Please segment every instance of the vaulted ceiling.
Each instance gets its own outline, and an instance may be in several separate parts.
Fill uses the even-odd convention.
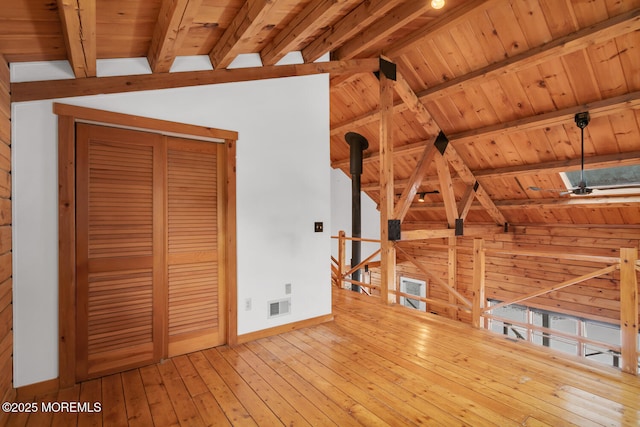
[[[636,224],[640,222],[640,193],[622,195],[596,194],[577,196],[551,191],[533,191],[530,187],[550,189],[566,188],[559,172],[580,169],[581,148],[580,131],[573,119],[576,112],[589,111],[592,118],[583,135],[586,169],[640,164],[640,0],[447,0],[443,9],[433,9],[427,0],[29,0],[15,0],[0,10],[0,52],[9,62],[68,60],[77,79],[86,88],[104,86],[105,78],[97,76],[97,59],[147,57],[151,73],[146,88],[151,88],[164,78],[171,85],[207,83],[207,76],[200,73],[168,80],[175,57],[207,54],[216,73],[231,65],[238,54],[259,54],[264,68],[253,75],[277,73],[279,61],[291,52],[300,52],[303,62],[311,64],[329,51],[336,66],[331,81],[331,165],[349,173],[349,148],[343,137],[349,131],[361,133],[369,142],[362,179],[364,191],[379,202],[380,83],[368,63],[349,60],[384,57],[398,66],[392,123],[395,193],[401,195],[407,186],[413,186],[406,222],[446,226],[455,217],[464,217],[468,223]],[[425,166],[418,183],[411,180],[425,150],[441,130],[450,142],[442,161],[437,156]],[[14,83],[11,96],[24,96],[28,88]],[[417,200],[416,193],[427,192],[424,203]],[[71,87],[55,83],[57,93]],[[323,71],[311,65],[305,72]],[[45,93],[41,85],[35,93]]]

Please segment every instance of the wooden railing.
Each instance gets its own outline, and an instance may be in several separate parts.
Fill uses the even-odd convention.
[[[397,286],[389,290],[390,294],[395,296],[396,304],[403,297],[451,310],[471,313],[471,323],[476,327],[487,327],[490,319],[508,323],[526,329],[529,336],[535,332],[539,333],[546,337],[554,336],[572,340],[583,349],[587,345],[595,346],[620,356],[622,363],[621,369],[625,372],[637,374],[640,354],[638,350],[638,287],[636,271],[640,271],[640,262],[637,248],[621,248],[619,257],[575,254],[527,250],[485,248],[483,239],[475,238],[473,248],[473,279],[470,300],[441,278],[436,275],[416,257],[400,244],[394,245],[397,253],[410,262],[434,284],[446,291],[449,296],[449,301],[407,294],[399,291]],[[498,308],[520,303],[620,270],[620,319],[621,345],[615,345],[568,333],[523,322],[502,318],[491,313]],[[488,307],[485,295],[485,284],[486,268],[485,259],[487,255],[494,255],[541,257],[562,260],[609,264],[606,266],[537,291]],[[346,263],[346,242],[354,240],[379,243],[381,240],[347,237],[342,230],[338,236],[331,237],[338,240],[338,259],[332,257],[332,280],[337,287],[344,287],[349,283],[359,285],[362,292],[379,297],[380,286],[373,284],[366,274],[364,280],[355,281],[350,278],[352,273],[367,266],[372,268],[380,266],[379,261],[372,261],[380,252],[379,248],[357,265],[352,267]],[[585,314],[580,317],[586,320],[601,320]],[[429,246],[447,248],[447,245],[436,245]]]
[[[355,272],[369,266],[373,267],[379,265],[379,261],[371,261],[380,254],[380,249],[376,250],[355,266],[352,267],[346,263],[346,245],[347,241],[355,241],[375,243],[380,243],[381,240],[362,238],[347,237],[344,231],[340,231],[338,235],[331,238],[338,239],[338,259],[332,258],[332,278],[334,285],[342,288],[345,287],[345,283],[355,284],[365,288],[379,290],[379,286],[374,285],[370,283],[362,281],[356,281],[348,278]],[[370,295],[370,292],[364,292]]]
[[[356,266],[352,267],[346,263],[346,241],[357,240],[363,242],[380,243],[380,240],[372,239],[347,237],[344,231],[340,231],[338,235],[331,237],[338,240],[338,259],[332,257],[332,280],[335,286],[343,288],[346,283],[355,284],[361,286],[361,291],[370,295],[379,297],[380,286],[364,281],[355,281],[349,278],[352,273],[359,269],[363,269],[367,266],[373,268],[380,266],[378,261],[371,261],[382,251],[379,249],[375,251]],[[410,261],[434,283],[442,288],[456,300],[460,301],[461,305],[437,299],[418,296],[401,292],[397,286],[393,289],[389,289],[389,293],[395,296],[396,303],[400,303],[400,297],[409,298],[413,300],[417,300],[435,306],[460,311],[471,312],[473,303],[440,278],[434,274],[415,257],[410,255],[399,246],[395,247],[404,257]]]
[[[620,355],[622,360],[621,369],[625,372],[637,375],[638,371],[638,287],[636,271],[640,271],[637,248],[621,248],[619,257],[612,257],[530,251],[485,249],[483,239],[474,239],[474,295],[479,294],[482,298],[474,298],[474,305],[472,311],[472,323],[478,327],[482,326],[487,327],[487,320],[492,319],[517,325],[531,331],[538,331],[544,334],[560,336],[574,340],[580,345],[591,344],[611,351]],[[514,304],[518,304],[577,284],[595,278],[611,273],[620,269],[620,320],[621,346],[614,345],[526,323],[519,322],[494,316],[490,312],[499,308]],[[485,254],[501,255],[543,257],[561,260],[587,261],[608,264],[608,266],[525,295],[487,307],[484,296],[485,280]]]

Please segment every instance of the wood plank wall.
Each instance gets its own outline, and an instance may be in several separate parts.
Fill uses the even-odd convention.
[[[515,226],[508,232],[485,240],[486,249],[529,250],[615,257],[619,256],[621,247],[640,247],[640,228],[533,226]],[[607,264],[582,261],[562,261],[549,258],[494,254],[488,253],[486,259],[486,298],[501,300],[509,300],[590,272],[606,266]],[[584,282],[530,301],[530,306],[595,319],[611,323],[619,323],[619,271],[614,273]],[[431,272],[446,282],[448,275],[446,240],[441,239],[403,244],[408,253],[418,257]],[[473,238],[457,238],[457,290],[471,300],[473,265],[472,254]],[[447,293],[411,264],[398,259],[397,274],[429,281],[429,297],[448,302]],[[447,309],[432,305],[429,310],[444,315]],[[460,320],[471,322],[470,313],[458,312]],[[372,274],[372,283],[376,284],[378,280],[375,270]]]
[[[11,201],[11,157],[10,150],[11,134],[10,113],[11,109],[10,94],[10,78],[8,62],[0,55],[0,395],[3,401],[10,401],[14,399],[15,393],[13,386],[13,320],[12,297],[12,262]],[[0,425],[4,425],[3,413],[0,413]]]

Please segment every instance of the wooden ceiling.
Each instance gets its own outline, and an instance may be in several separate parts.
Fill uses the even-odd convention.
[[[430,162],[416,192],[439,190],[421,203],[414,199],[406,216],[407,222],[441,226],[451,222],[451,215],[464,216],[468,223],[555,224],[640,224],[640,194],[572,196],[548,191],[532,191],[528,187],[565,188],[559,172],[580,169],[580,131],[574,122],[575,113],[589,110],[592,119],[585,131],[585,164],[590,168],[640,164],[640,0],[447,0],[444,9],[434,10],[428,0],[20,0],[0,9],[0,53],[10,62],[69,59],[77,81],[98,87],[106,78],[96,77],[97,59],[147,57],[153,75],[143,77],[148,81],[168,75],[176,56],[208,55],[216,72],[229,66],[238,54],[259,52],[266,74],[289,52],[301,52],[304,62],[311,63],[329,51],[335,61],[384,57],[397,64],[398,77],[393,118],[394,175],[397,195],[407,186],[427,144],[431,144],[440,130],[448,137],[450,148],[445,162]],[[331,82],[331,164],[349,173],[348,148],[343,135],[350,130],[363,134],[368,140],[362,186],[373,199],[379,201],[379,82],[371,71],[333,76]],[[24,88],[14,83],[13,98]],[[188,77],[170,81],[175,86]]]

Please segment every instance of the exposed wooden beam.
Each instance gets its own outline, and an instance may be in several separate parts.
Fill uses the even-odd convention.
[[[429,228],[427,229],[403,230],[401,233],[401,242],[446,238],[450,239],[455,238],[455,229],[445,228]],[[492,236],[496,234],[505,234],[504,227],[493,225],[465,225],[463,235],[466,237],[471,237]]]
[[[334,74],[378,71],[380,61],[376,59],[360,59],[302,64],[244,68],[231,70],[223,69],[208,71],[202,71],[106,77],[15,83],[11,84],[12,102],[16,102],[101,94],[118,93],[204,85],[268,79],[328,73]]]
[[[396,91],[409,110],[415,114],[416,121],[423,127],[427,134],[435,136],[440,132],[440,129],[424,105],[405,79],[404,78],[401,73],[398,73],[398,79],[395,87]]]
[[[475,191],[474,186],[468,185],[465,191],[465,193],[462,197],[458,206],[459,217],[464,220],[467,216],[468,213],[475,198]]]
[[[275,7],[278,2],[270,0],[247,0],[244,4],[209,54],[213,66],[217,69],[226,68],[235,58],[240,53],[241,43],[243,39],[249,38],[263,28],[267,28],[269,24],[268,19],[270,13]]]
[[[169,72],[177,54],[187,35],[194,18],[203,0],[163,0],[160,10],[147,56],[151,70],[154,72]]]
[[[477,178],[511,178],[525,175],[550,174],[571,171],[580,170],[581,162],[581,158],[572,159],[524,165],[513,166],[501,168],[489,169],[474,172]],[[584,162],[585,167],[595,169],[613,167],[629,166],[640,165],[640,151],[634,151],[632,152],[618,153],[595,156],[585,157]]]
[[[430,139],[394,148],[394,156],[397,157],[415,155],[421,153],[424,148],[424,146],[433,142],[431,138]],[[375,163],[379,162],[379,153],[371,151],[363,154],[363,164],[371,163]],[[347,157],[346,159],[338,160],[331,163],[332,168],[348,168],[350,160]]]
[[[381,299],[384,304],[397,302],[394,293],[396,286],[395,274],[396,270],[396,252],[394,242],[389,239],[389,221],[394,213],[395,196],[394,187],[393,132],[392,126],[394,81],[387,77],[384,72],[380,72],[380,121],[379,134],[380,140],[379,144],[380,158],[380,223],[381,249]]]
[[[436,138],[432,143],[425,145],[422,155],[413,171],[411,176],[407,181],[405,188],[400,198],[396,204],[393,215],[394,219],[398,219],[403,220],[410,207],[431,163],[436,155],[437,150],[435,143]]]
[[[449,228],[455,228],[455,221],[458,217],[458,213],[449,166],[444,157],[440,155],[436,155],[434,158],[440,184],[440,193],[443,198]]]
[[[640,90],[622,95],[586,104],[579,105],[547,113],[540,114],[511,121],[450,135],[449,139],[454,145],[476,139],[502,136],[517,132],[529,131],[549,127],[558,126],[573,122],[575,114],[584,111],[589,111],[591,118],[601,117],[611,115],[621,111],[640,108]]]
[[[619,208],[638,207],[640,204],[640,195],[626,195],[592,196],[572,196],[544,199],[527,199],[501,200],[495,201],[496,206],[503,210],[516,210],[529,209],[533,210],[550,209],[560,209],[583,208],[589,209],[608,208]],[[419,211],[441,211],[445,208],[443,203],[416,203],[412,206],[412,210]],[[473,203],[470,210],[481,210],[485,208],[479,204]]]
[[[301,51],[305,62],[311,62],[316,60],[326,53],[335,50],[349,39],[389,12],[394,7],[401,2],[398,0],[369,0],[361,3],[341,20],[333,25]]]
[[[350,39],[340,47],[334,51],[334,59],[348,59],[353,58],[365,51],[373,45],[386,38],[393,33],[422,15],[431,8],[430,2],[424,1],[411,1],[395,8],[382,18],[360,32],[357,36]]]
[[[485,208],[497,224],[503,224],[507,222],[481,185],[477,185],[477,180],[471,171],[466,165],[455,149],[449,142],[443,152],[444,157],[448,162],[456,171],[462,180],[468,185],[472,185],[476,186],[476,198]],[[433,132],[433,128],[438,129],[437,125],[423,104],[399,72],[396,87],[396,91],[414,114],[418,122],[424,127],[427,132]]]
[[[442,238],[455,237],[455,230],[448,228],[443,228],[441,229],[433,229],[413,230],[401,231],[401,241],[424,240]]]
[[[495,77],[536,65],[557,55],[564,55],[587,47],[594,44],[640,29],[640,9],[636,8],[628,12],[578,31],[567,36],[562,37],[513,57],[472,72],[427,89],[418,93],[418,97],[424,102],[435,99],[463,90],[470,85],[478,83],[484,79]],[[333,127],[331,131],[332,135],[344,132],[344,128],[352,129],[374,122],[378,119],[375,110]],[[399,105],[395,109],[396,113],[407,110],[406,106]],[[399,54],[391,48],[387,54],[393,57]],[[476,7],[482,7],[482,1],[476,1]],[[468,6],[472,9],[470,2]],[[453,141],[453,136],[449,139]]]
[[[546,162],[535,164],[529,164],[492,169],[476,170],[471,172],[480,180],[495,178],[510,178],[528,175],[549,174],[570,171],[580,170],[581,160],[580,158],[566,160]],[[613,167],[640,165],[640,151],[635,151],[631,152],[619,153],[587,157],[583,160],[586,167],[594,169]],[[435,186],[439,181],[438,176],[430,176],[423,179],[421,184],[427,186]],[[363,191],[375,191],[379,189],[379,183],[364,183],[362,186]],[[408,180],[395,180],[396,188],[402,188],[407,185]],[[395,150],[395,156],[397,157],[405,154],[404,150]],[[453,177],[454,181],[461,179],[458,177]]]
[[[293,20],[287,27],[277,34],[273,40],[266,44],[261,53],[262,61],[264,65],[274,65],[288,53],[296,48],[302,42],[318,29],[330,25],[332,18],[338,9],[343,7],[344,0],[322,0],[310,2],[304,10],[297,14]]]
[[[504,200],[496,202],[501,209],[531,209],[535,210],[542,209],[547,209],[570,208],[576,207],[593,209],[594,208],[617,208],[636,207],[640,206],[640,195],[618,195],[604,196],[592,195],[590,196],[570,196],[557,198],[545,199]]]
[[[65,43],[67,50],[67,57],[71,65],[75,76],[79,78],[96,76],[97,71],[96,22],[96,0],[57,0],[58,10],[62,26]]]
[[[640,8],[636,8],[602,22],[589,26],[563,37],[554,40],[502,61],[453,79],[422,92],[418,95],[423,101],[437,99],[463,90],[470,85],[477,84],[484,80],[518,72],[530,67],[540,64],[552,58],[566,55],[588,47],[640,29]]]

